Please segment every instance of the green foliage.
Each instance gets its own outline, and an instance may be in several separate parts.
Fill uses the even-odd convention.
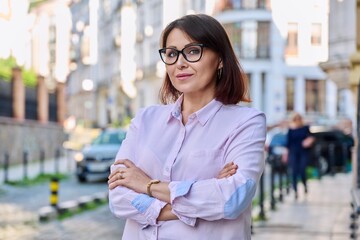
[[[12,68],[16,66],[16,62],[15,58],[11,57],[7,58],[9,59],[1,59],[0,57],[0,78],[2,78],[9,81],[11,80]]]
[[[31,179],[27,178],[22,180],[14,181],[10,181],[6,182],[7,184],[18,187],[26,187],[35,185],[40,184],[45,182],[49,182],[51,178],[55,177],[61,180],[68,178],[68,176],[63,174],[59,174],[61,173],[57,174],[40,174],[36,177]]]
[[[7,81],[10,81],[12,76],[12,68],[17,67],[16,59],[12,56],[6,59],[0,59],[0,78]],[[36,74],[32,69],[25,69],[21,66],[22,72],[22,76],[24,83],[25,86],[31,87],[35,87],[37,83],[37,79]]]
[[[37,84],[37,79],[35,71],[34,71],[31,69],[27,70],[23,70],[22,72],[22,76],[25,86],[31,87],[35,87]]]
[[[308,179],[318,179],[319,177],[319,173],[317,168],[308,166],[306,169],[306,174]]]

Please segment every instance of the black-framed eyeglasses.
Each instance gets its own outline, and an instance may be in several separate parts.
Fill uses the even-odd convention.
[[[202,56],[204,45],[205,44],[192,44],[188,46],[187,46],[181,50],[178,50],[174,48],[167,48],[159,49],[159,53],[161,58],[164,63],[168,65],[172,65],[176,63],[179,57],[180,53],[181,53],[186,60],[191,63],[196,62],[200,60]]]

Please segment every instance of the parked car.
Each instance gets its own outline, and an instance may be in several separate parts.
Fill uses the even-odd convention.
[[[351,150],[354,145],[354,140],[352,136],[344,134],[342,131],[321,126],[311,126],[310,130],[315,139],[315,143],[309,148],[309,166],[315,167],[320,175],[342,171],[344,171],[351,157]],[[286,131],[280,131],[276,129],[267,134],[266,144],[265,144],[267,152],[267,161],[270,163],[281,163],[281,157],[284,152],[286,144]],[[281,164],[274,164],[277,166]]]
[[[333,173],[341,171],[344,171],[347,165],[351,158],[351,151],[354,144],[354,140],[352,136],[345,134],[341,131],[336,129],[331,129],[322,127],[312,126],[310,130],[315,138],[316,139],[314,144],[310,150],[310,165],[318,168],[319,174],[323,175],[329,173]]]
[[[97,179],[106,179],[110,172],[110,167],[114,160],[123,140],[125,139],[126,133],[123,129],[108,129],[102,131],[98,137],[94,139],[90,145],[84,147],[81,152],[77,153],[74,157],[76,161],[76,173],[77,177],[80,182],[85,182],[94,177]]]

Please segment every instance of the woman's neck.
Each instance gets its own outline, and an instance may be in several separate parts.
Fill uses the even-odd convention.
[[[189,116],[193,113],[199,110],[205,106],[211,101],[214,99],[214,96],[208,97],[204,96],[200,97],[191,97],[187,95],[186,97],[184,94],[184,96],[181,108],[182,114],[182,121],[184,125],[187,123],[188,119]]]
[[[205,106],[214,99],[214,96],[208,97],[198,97],[196,98],[188,96],[184,96],[184,97],[181,108],[183,113],[185,113],[189,115],[199,110]]]

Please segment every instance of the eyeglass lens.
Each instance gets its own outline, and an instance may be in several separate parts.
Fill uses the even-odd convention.
[[[167,64],[174,64],[178,59],[180,53],[183,55],[186,60],[190,62],[194,62],[199,61],[202,55],[202,46],[200,45],[192,45],[186,47],[180,51],[176,49],[172,48],[167,48],[163,49],[160,51],[162,60]]]

